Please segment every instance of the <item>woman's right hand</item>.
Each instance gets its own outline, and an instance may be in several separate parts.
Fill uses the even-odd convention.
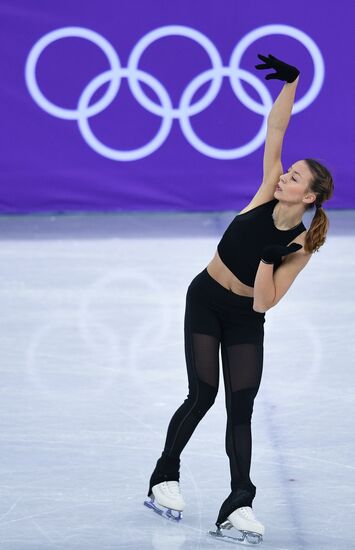
[[[282,61],[270,54],[268,57],[258,54],[260,60],[265,62],[262,64],[255,65],[255,68],[259,70],[266,69],[275,69],[277,72],[268,74],[265,77],[266,80],[277,79],[285,81],[290,83],[294,81],[299,76],[300,72],[297,68]]]

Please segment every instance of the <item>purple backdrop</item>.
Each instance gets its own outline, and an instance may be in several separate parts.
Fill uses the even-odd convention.
[[[314,157],[324,162],[334,174],[335,195],[326,208],[355,208],[354,123],[354,81],[352,40],[355,5],[350,0],[326,5],[302,0],[296,4],[283,1],[259,2],[181,0],[177,2],[134,0],[92,0],[86,3],[66,0],[59,2],[16,0],[2,0],[0,10],[2,24],[1,43],[2,73],[1,100],[1,169],[0,212],[21,213],[39,211],[120,210],[238,210],[248,202],[261,181],[266,113],[282,87],[281,81],[264,81],[265,72],[256,71],[257,53],[270,53],[300,67],[301,73],[295,108],[285,140],[283,155],[284,167],[301,158]]]

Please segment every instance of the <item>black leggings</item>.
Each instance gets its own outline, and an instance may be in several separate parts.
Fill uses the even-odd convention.
[[[164,449],[150,480],[148,495],[150,495],[152,486],[166,480],[179,480],[180,455],[200,421],[213,404],[217,395],[219,380],[219,350],[220,344],[224,379],[227,420],[225,445],[230,465],[232,494],[241,490],[244,496],[241,505],[250,506],[256,490],[249,476],[252,450],[251,421],[254,399],[258,391],[262,375],[265,314],[253,311],[253,297],[240,296],[225,288],[209,275],[206,268],[190,282],[187,293],[184,326],[185,348],[189,392],[187,398],[174,414],[169,424]]]

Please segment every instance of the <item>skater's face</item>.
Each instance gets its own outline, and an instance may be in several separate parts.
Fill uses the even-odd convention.
[[[313,180],[313,176],[306,162],[302,160],[300,160],[290,165],[285,173],[281,175],[277,184],[275,191],[275,198],[276,198],[297,204],[297,203],[304,202],[305,206],[315,200],[316,196],[314,193],[309,190],[311,184]]]

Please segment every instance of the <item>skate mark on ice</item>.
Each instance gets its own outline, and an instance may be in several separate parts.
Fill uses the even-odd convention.
[[[36,528],[43,536],[46,540],[50,542],[54,547],[59,548],[63,545],[60,544],[57,544],[44,530],[36,521],[32,520],[32,523]]]
[[[23,497],[22,494],[10,507],[8,511],[7,511],[2,515],[0,517],[0,525],[2,522],[1,520],[11,513],[14,510],[18,503]]]
[[[264,405],[266,422],[272,445],[278,458],[279,468],[277,472],[283,489],[285,494],[285,500],[288,504],[290,519],[294,527],[295,533],[295,537],[297,544],[302,550],[306,550],[309,546],[306,541],[302,533],[302,526],[299,517],[299,512],[296,504],[290,492],[287,488],[285,482],[290,477],[288,473],[283,453],[280,447],[279,441],[281,437],[281,433],[277,429],[274,424],[272,416],[272,406],[265,395]]]

